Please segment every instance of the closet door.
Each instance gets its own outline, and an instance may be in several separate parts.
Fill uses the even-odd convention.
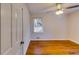
[[[6,4],[1,4],[1,54],[15,55],[16,54],[22,54],[23,51],[21,42],[22,40],[22,8],[21,4],[10,4],[4,3]]]
[[[7,54],[10,50],[11,52],[12,46],[12,35],[11,28],[12,30],[11,25],[11,20],[12,22],[11,15],[11,4],[7,4],[5,3],[6,4],[2,3],[1,6],[1,54]]]
[[[22,40],[22,9],[21,4],[12,4],[12,44],[14,48],[13,48],[15,53],[18,54],[22,54],[23,50],[21,42]]]

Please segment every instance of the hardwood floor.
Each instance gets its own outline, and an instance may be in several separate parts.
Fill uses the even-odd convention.
[[[79,45],[71,41],[67,40],[46,40],[48,41],[43,40],[39,41],[38,40],[36,41],[31,41],[28,48],[26,55],[78,55],[79,53]]]

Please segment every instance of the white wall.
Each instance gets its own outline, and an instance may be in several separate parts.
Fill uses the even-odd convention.
[[[68,28],[68,35],[69,39],[73,41],[78,43],[79,45],[79,11],[77,11],[73,13],[67,15]]]
[[[44,40],[48,39],[46,40],[51,39],[66,39],[67,37],[67,26],[66,22],[67,22],[64,16],[65,15],[58,15],[60,16],[56,15],[54,14],[56,13],[46,13],[44,14],[40,14],[32,15],[31,20],[31,37],[33,40],[37,38],[35,37],[40,37],[40,39],[46,39]],[[36,17],[42,17],[43,19],[44,33],[40,33],[36,34],[37,33],[33,33],[33,18]],[[38,40],[39,40],[39,39],[38,38]]]

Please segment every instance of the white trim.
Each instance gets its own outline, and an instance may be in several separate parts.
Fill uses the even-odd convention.
[[[37,41],[42,40],[70,40],[68,39],[30,39],[33,40],[39,40]]]
[[[25,56],[30,43],[30,39],[27,44],[28,45],[25,44],[24,48],[26,48],[22,51],[24,51],[24,54]]]
[[[79,44],[79,42],[74,40],[69,40],[78,44]]]

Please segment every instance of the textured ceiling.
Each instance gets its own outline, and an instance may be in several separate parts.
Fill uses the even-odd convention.
[[[28,3],[29,11],[30,9],[31,14],[41,13],[50,11],[54,12],[56,10],[56,6],[55,3]],[[64,3],[62,4],[63,8],[69,7],[70,6],[79,5],[78,3]],[[79,8],[74,8],[72,9],[64,11],[67,13],[72,12],[78,10],[79,10]]]

